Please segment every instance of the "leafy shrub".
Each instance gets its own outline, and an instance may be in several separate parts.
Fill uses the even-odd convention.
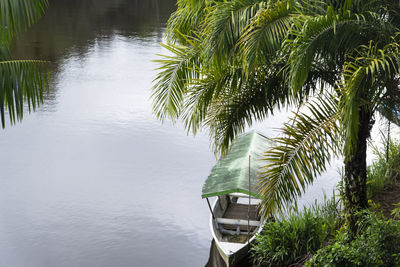
[[[261,234],[257,238],[256,244],[252,249],[252,258],[254,266],[287,266],[300,260],[303,256],[314,252],[320,248],[322,243],[333,233],[336,227],[336,222],[339,212],[335,198],[325,202],[323,206],[314,205],[301,211],[295,208],[290,215],[275,221],[270,221],[266,223]]]
[[[316,253],[311,260],[306,263],[306,266],[312,267],[327,266],[341,266],[345,267],[362,266],[400,266],[399,260],[400,258],[400,222],[391,220],[386,220],[382,217],[370,211],[364,211],[357,215],[361,217],[359,232],[353,239],[349,234],[348,229],[344,228],[339,231],[332,244],[323,248]]]
[[[396,207],[392,210],[391,215],[394,217],[392,218],[399,219],[400,219],[400,203],[396,203],[398,204],[392,204]]]

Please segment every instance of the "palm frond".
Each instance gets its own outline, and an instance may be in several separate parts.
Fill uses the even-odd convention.
[[[258,11],[256,15],[252,18],[250,23],[241,37],[239,44],[241,46],[241,50],[242,55],[245,60],[245,67],[250,69],[254,66],[267,63],[271,56],[275,56],[283,41],[283,40],[291,26],[293,17],[296,16],[296,6],[292,2],[294,1],[278,1],[274,2],[270,1],[268,5]]]
[[[30,27],[37,19],[41,17],[48,5],[48,0],[17,0],[19,1],[11,0],[0,0],[0,45],[9,45],[14,35],[19,33],[24,30]]]
[[[308,184],[312,183],[317,176],[325,170],[333,154],[338,154],[340,150],[340,131],[338,123],[339,115],[337,105],[337,99],[330,95],[319,97],[315,100],[309,103],[305,112],[296,114],[289,123],[286,123],[282,129],[283,137],[272,139],[277,145],[265,152],[264,159],[266,163],[265,170],[261,173],[259,187],[263,200],[262,205],[263,215],[266,216],[294,201],[296,197],[302,194]]]
[[[42,103],[43,99],[43,92],[48,89],[49,80],[46,71],[46,62],[31,60],[11,60],[7,61],[0,61],[0,112],[2,127],[5,128],[5,112],[8,111],[11,123],[15,123],[23,118],[24,110],[24,102],[27,103],[29,111],[36,109],[38,105]]]
[[[201,31],[201,26],[207,14],[206,9],[212,1],[196,0],[178,0],[177,3],[178,8],[171,16],[168,22],[166,34],[167,40],[172,43],[178,42],[183,45],[187,44],[187,36],[193,36],[194,33]]]
[[[262,8],[265,6],[265,2],[261,0],[236,0],[234,1],[225,1],[216,3],[210,10],[208,15],[204,22],[205,46],[205,54],[217,61],[219,63],[223,62],[226,58],[234,53],[237,43],[243,31],[249,24],[254,15]]]
[[[163,65],[158,70],[160,71],[154,81],[156,82],[153,88],[152,98],[153,100],[153,110],[157,117],[162,120],[168,117],[174,120],[179,119],[184,97],[190,84],[195,79],[199,78],[199,70],[201,63],[200,52],[201,54],[201,49],[196,46],[188,46],[169,44],[161,44],[174,55],[170,56],[162,56],[164,59],[154,61]]]
[[[213,105],[214,101],[220,97],[224,97],[224,95],[232,95],[242,90],[242,85],[246,79],[242,69],[238,67],[234,67],[238,64],[231,65],[225,64],[216,68],[211,67],[207,69],[207,75],[198,80],[194,80],[187,93],[184,103],[184,108],[182,112],[182,118],[188,131],[192,131],[194,135],[204,123],[210,109],[210,105]]]
[[[315,16],[311,17],[307,16],[301,16],[297,19],[289,34],[294,37],[285,41],[285,51],[290,54],[288,65],[289,70],[288,81],[290,86],[295,94],[302,90],[301,88],[308,78],[309,73],[313,64],[323,63],[324,61],[331,62],[330,64],[337,64],[331,68],[341,69],[344,61],[344,52],[351,51],[371,38],[377,38],[377,36],[372,34],[374,28],[376,28],[379,20],[378,16],[372,13],[360,14],[352,14],[351,12],[337,13],[330,6],[326,15]]]
[[[213,98],[204,121],[204,126],[209,128],[214,151],[224,154],[235,137],[244,131],[246,126],[251,126],[254,121],[260,121],[271,115],[282,106],[289,104],[292,98],[288,97],[288,93],[287,89],[282,83],[282,77],[276,68],[276,73],[269,68],[270,72],[266,72],[260,69],[255,73],[248,80],[244,80],[235,91],[230,90],[232,87],[228,84],[227,88],[223,88],[218,96]]]
[[[342,124],[346,134],[346,156],[352,152],[357,141],[359,118],[359,108],[367,109],[371,113],[375,110],[376,106],[380,101],[379,100],[388,80],[399,73],[400,64],[400,60],[398,56],[400,52],[400,47],[398,43],[398,34],[393,38],[393,42],[388,44],[382,48],[379,48],[377,43],[370,41],[369,45],[361,45],[355,56],[350,56],[345,65],[344,74],[344,85],[341,91],[340,105]]]

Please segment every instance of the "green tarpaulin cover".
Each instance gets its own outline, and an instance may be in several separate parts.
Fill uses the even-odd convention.
[[[220,159],[213,168],[203,187],[202,194],[202,198],[218,196],[233,193],[240,193],[249,194],[254,197],[259,198],[256,188],[258,183],[258,176],[263,163],[260,159],[262,155],[271,145],[271,141],[263,135],[254,131],[243,135],[234,140],[229,151],[225,157]],[[249,192],[249,154],[250,156],[250,176],[251,192]]]

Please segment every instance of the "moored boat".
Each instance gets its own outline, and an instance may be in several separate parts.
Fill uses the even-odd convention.
[[[250,244],[255,240],[256,234],[262,230],[263,223],[259,214],[260,198],[257,188],[258,180],[258,175],[261,165],[260,158],[265,148],[269,146],[270,142],[266,137],[259,133],[255,132],[251,132],[234,140],[229,151],[226,156],[219,160],[213,168],[203,187],[202,197],[206,198],[211,212],[210,219],[210,227],[217,248],[221,256],[224,260],[227,266],[235,266],[237,262],[247,255],[250,248]],[[211,206],[209,197],[216,197],[215,203]]]

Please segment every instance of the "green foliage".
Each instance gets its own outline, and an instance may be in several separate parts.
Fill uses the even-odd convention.
[[[9,47],[13,38],[22,31],[30,27],[36,20],[40,18],[48,4],[48,0],[0,0],[0,114],[2,127],[5,128],[5,114],[7,109],[11,124],[23,118],[24,108],[24,103],[27,103],[29,111],[34,110],[43,100],[43,92],[48,89],[48,78],[46,66],[46,62],[37,60],[15,60],[11,58],[9,51]]]
[[[307,109],[303,112],[296,113],[289,123],[286,123],[283,128],[283,137],[273,139],[277,145],[270,149],[265,154],[264,159],[269,163],[265,166],[266,170],[261,173],[260,187],[260,191],[264,198],[262,203],[264,212],[268,214],[272,213],[274,208],[280,209],[289,203],[304,191],[307,185],[313,182],[314,178],[319,174],[325,171],[325,167],[330,160],[333,152],[340,153],[340,134],[338,122],[337,101],[332,94],[327,97],[318,97],[307,105]]]
[[[368,45],[361,45],[350,55],[348,55],[349,59],[344,65],[344,84],[340,91],[341,95],[339,104],[341,112],[341,118],[345,131],[345,154],[348,155],[354,152],[359,126],[360,106],[360,102],[363,102],[363,108],[368,110],[373,113],[381,102],[380,100],[382,93],[385,89],[385,85],[389,79],[398,73],[400,65],[400,61],[398,56],[400,47],[398,43],[399,33],[397,32],[387,38],[391,39],[384,47],[380,48],[379,41],[369,41]]]
[[[239,42],[240,48],[244,61],[244,66],[250,71],[254,69],[257,66],[264,64],[269,64],[269,62],[273,61],[285,37],[293,22],[296,8],[300,10],[300,5],[299,5],[293,1],[269,1],[268,3],[264,2],[263,8],[250,20],[250,23],[243,33]]]
[[[400,220],[400,203],[394,204],[395,208],[392,210],[391,214],[394,218],[398,220],[399,218]]]
[[[300,260],[306,255],[314,252],[319,249],[324,241],[331,236],[335,230],[338,222],[339,212],[337,204],[334,198],[326,202],[321,206],[315,205],[300,211],[296,209],[287,216],[280,218],[275,221],[268,221],[265,225],[261,234],[257,237],[257,241],[251,252],[254,266],[287,266]]]
[[[183,46],[170,44],[168,45],[162,45],[176,56],[172,57],[166,56],[162,59],[155,61],[163,65],[158,69],[160,72],[156,78],[157,82],[155,89],[153,93],[154,101],[153,110],[160,119],[165,119],[165,110],[168,110],[170,118],[174,119],[178,118],[181,110],[183,96],[186,92],[191,80],[198,78],[199,74],[196,66],[199,60],[199,49],[194,46]]]
[[[15,35],[28,28],[41,16],[48,5],[48,0],[0,0],[0,46],[8,46],[12,40]]]
[[[0,83],[2,80],[2,85],[0,88],[0,111],[2,126],[5,127],[5,108],[7,108],[11,122],[23,119],[24,103],[27,103],[29,111],[34,110],[43,100],[43,89],[47,87],[48,83],[48,78],[43,69],[45,62],[41,61],[23,60],[11,60],[9,61],[0,61]]]
[[[369,128],[373,114],[384,109],[389,113],[393,111],[393,103],[398,103],[398,91],[400,68],[399,51],[400,7],[392,1],[358,0],[333,1],[324,0],[178,0],[178,9],[170,19],[167,29],[167,47],[173,54],[161,62],[160,74],[156,78],[153,92],[154,110],[159,119],[170,118],[183,121],[187,129],[195,134],[202,128],[208,128],[215,152],[223,156],[236,136],[242,133],[256,121],[261,121],[281,107],[300,107],[308,104],[310,113],[295,114],[295,118],[283,126],[282,136],[275,140],[277,145],[265,154],[266,169],[260,187],[263,198],[263,211],[266,215],[283,207],[288,202],[294,201],[317,176],[326,169],[333,154],[345,155],[347,167],[354,165],[365,166],[354,161],[365,161],[362,145],[369,134]],[[361,185],[346,189],[355,197],[354,191],[364,195],[365,169],[347,168],[346,174],[349,180],[361,179]],[[361,196],[358,200],[363,207],[366,198]],[[327,104],[333,97],[335,105]],[[359,129],[366,129],[359,137]],[[313,102],[318,97],[318,103]]]
[[[337,234],[331,244],[323,248],[316,253],[311,260],[307,262],[306,266],[310,267],[329,266],[341,266],[345,267],[366,266],[385,266],[390,267],[395,266],[399,266],[400,246],[400,221],[386,220],[381,216],[369,211],[363,211],[357,214],[360,218],[359,230],[357,234],[354,238],[349,234],[349,229],[345,228],[341,229]]]
[[[383,190],[385,186],[400,180],[400,143],[389,140],[389,149],[388,160],[387,157],[387,152],[386,147],[380,151],[376,147],[372,146],[375,157],[376,155],[376,160],[368,167],[367,172],[368,170],[367,192],[368,198],[372,198]]]
[[[268,115],[273,113],[274,109],[281,104],[286,105],[290,100],[280,70],[282,66],[275,62],[273,57],[267,61],[269,65],[259,65],[252,67],[251,74],[241,58],[256,58],[248,54],[250,50],[259,46],[250,45],[251,41],[257,42],[252,29],[258,29],[259,23],[263,21],[267,24],[262,27],[269,34],[278,34],[283,37],[288,26],[286,18],[291,16],[291,12],[286,12],[288,1],[281,1],[243,0],[225,1],[211,0],[207,1],[185,0],[178,0],[178,10],[172,15],[167,28],[167,47],[173,54],[161,61],[160,73],[156,78],[152,96],[154,111],[158,118],[182,119],[189,131],[196,133],[198,129],[204,126],[210,128],[210,136],[213,140],[215,150],[223,154],[228,148],[233,139],[255,120],[262,120]],[[276,42],[269,49],[277,50],[283,38],[268,38]],[[245,37],[245,33],[249,34],[249,38]],[[276,55],[270,51],[268,55]]]

